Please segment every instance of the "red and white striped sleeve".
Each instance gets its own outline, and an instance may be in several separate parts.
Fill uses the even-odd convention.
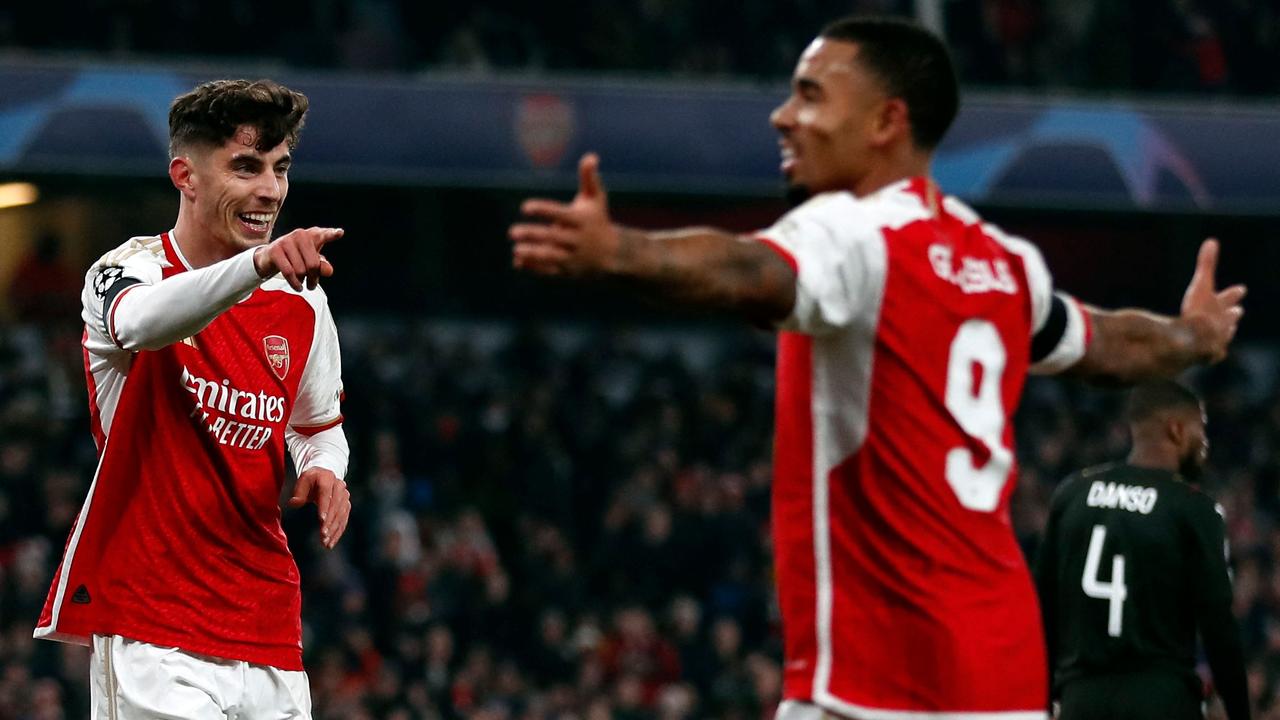
[[[1054,288],[1051,274],[1038,248],[1024,239],[1007,235],[993,225],[984,225],[983,230],[1022,260],[1032,307],[1031,374],[1055,374],[1067,370],[1082,359],[1091,341],[1091,327],[1089,317],[1083,306],[1072,296]]]

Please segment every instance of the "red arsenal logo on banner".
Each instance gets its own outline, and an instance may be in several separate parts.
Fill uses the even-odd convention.
[[[272,371],[282,380],[286,377],[290,366],[290,357],[287,339],[278,335],[270,335],[263,338],[265,353]]]

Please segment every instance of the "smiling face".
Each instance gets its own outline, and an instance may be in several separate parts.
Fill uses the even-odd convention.
[[[820,37],[808,46],[800,58],[793,77],[791,95],[771,114],[771,122],[780,135],[781,170],[787,181],[790,194],[796,199],[833,190],[852,190],[870,170],[875,157],[874,150],[888,142],[886,120],[894,119],[885,111],[892,100],[877,80],[857,59],[858,47],[856,43]]]
[[[275,222],[288,192],[288,172],[291,162],[290,149],[285,141],[266,151],[257,149],[258,130],[248,124],[240,126],[232,137],[218,147],[200,146],[173,161],[176,166],[186,162],[186,185],[179,186],[190,205],[197,230],[203,237],[226,250],[230,254],[269,242]]]

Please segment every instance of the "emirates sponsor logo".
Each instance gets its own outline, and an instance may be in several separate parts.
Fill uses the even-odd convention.
[[[273,428],[259,423],[279,423],[285,419],[287,401],[283,396],[249,392],[232,386],[229,379],[211,380],[193,375],[185,365],[182,370],[182,385],[194,398],[194,406],[190,416],[204,426],[219,444],[254,450],[262,449],[273,435]]]
[[[286,377],[290,366],[290,353],[287,339],[278,335],[270,335],[263,338],[263,345],[269,365],[276,376],[282,380]]]

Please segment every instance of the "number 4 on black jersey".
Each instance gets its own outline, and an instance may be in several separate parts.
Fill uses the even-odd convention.
[[[1209,497],[1167,471],[1123,465],[1111,465],[1088,469],[1064,481],[1053,497],[1049,521],[1036,572],[1056,693],[1074,680],[1111,674],[1170,671],[1199,686],[1194,670],[1197,630],[1203,639],[1216,686],[1231,719],[1248,717],[1243,657],[1236,622],[1231,610],[1232,590],[1227,567],[1224,520]]]

